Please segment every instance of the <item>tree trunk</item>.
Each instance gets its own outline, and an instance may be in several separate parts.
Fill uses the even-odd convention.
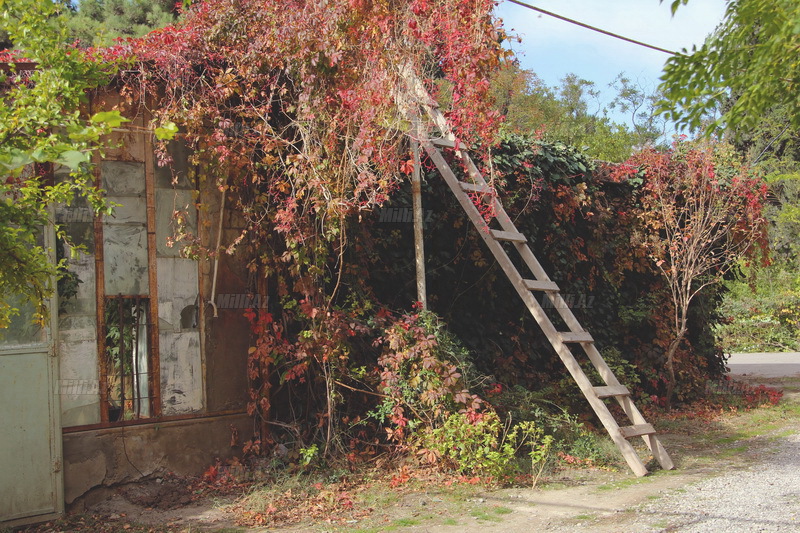
[[[677,350],[684,338],[687,330],[685,326],[681,328],[676,337],[670,344],[666,353],[666,360],[665,364],[668,374],[669,379],[667,383],[666,400],[665,406],[667,410],[671,410],[671,407],[674,391],[676,384],[676,377],[674,369],[674,357]]]

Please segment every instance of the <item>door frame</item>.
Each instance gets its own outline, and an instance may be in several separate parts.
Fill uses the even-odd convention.
[[[0,527],[12,527],[50,520],[62,516],[64,511],[63,454],[63,443],[61,421],[60,392],[61,393],[58,354],[58,299],[56,279],[52,279],[54,294],[48,299],[49,319],[45,332],[45,343],[35,346],[4,349],[0,348],[0,357],[8,355],[28,355],[32,357],[39,355],[46,357],[47,362],[49,426],[50,442],[49,450],[50,456],[46,459],[51,465],[50,485],[42,488],[44,490],[52,490],[52,505],[46,510],[33,510],[8,518],[0,516]],[[56,246],[55,230],[52,224],[47,224],[44,233],[44,247],[49,253],[52,264],[56,262],[55,252]],[[54,210],[51,206],[50,211],[51,220],[54,220]]]

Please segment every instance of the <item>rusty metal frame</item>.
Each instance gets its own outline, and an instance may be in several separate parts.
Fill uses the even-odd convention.
[[[71,434],[97,430],[100,429],[112,429],[133,426],[152,425],[167,422],[174,422],[192,420],[197,420],[238,415],[247,415],[246,409],[230,409],[207,413],[191,413],[176,415],[162,416],[158,418],[146,418],[117,422],[108,422],[66,427],[62,428],[62,434]]]
[[[148,328],[150,349],[152,357],[151,361],[152,369],[150,376],[150,390],[152,391],[151,416],[157,418],[162,415],[161,395],[158,299],[157,256],[156,223],[154,149],[151,133],[143,131],[144,138],[145,182],[148,258],[150,313],[152,327]]]
[[[95,215],[94,220],[95,278],[96,312],[97,358],[99,373],[100,419],[102,423],[109,423],[108,406],[108,396],[107,389],[108,375],[105,360],[106,345],[105,316],[105,287],[104,262],[103,219],[101,215]],[[95,152],[93,156],[95,187],[102,188],[102,181],[100,163],[100,156]]]
[[[151,135],[146,132],[140,132],[144,137],[145,198],[146,204],[146,228],[148,252],[148,290],[149,306],[148,331],[148,353],[150,368],[148,375],[150,394],[150,415],[147,420],[159,419],[162,413],[161,398],[160,361],[158,317],[158,295],[156,231],[155,182],[153,146]],[[97,357],[99,370],[100,426],[121,424],[109,421],[107,384],[108,380],[108,369],[106,364],[105,283],[104,269],[105,261],[104,255],[103,216],[95,216],[94,221],[94,239],[95,265]],[[96,152],[93,156],[95,186],[102,188],[101,164],[102,159]],[[112,295],[117,298],[122,297],[139,298],[143,295]]]
[[[151,377],[153,369],[153,364],[156,359],[150,345],[150,336],[149,331],[153,326],[153,321],[150,309],[150,300],[148,296],[138,295],[105,295],[106,308],[116,305],[118,310],[118,323],[114,324],[120,329],[120,339],[123,340],[123,333],[127,327],[138,328],[143,324],[134,318],[129,324],[123,320],[125,315],[123,311],[125,302],[134,304],[135,308],[145,312],[145,321],[143,325],[147,328],[147,368],[145,372],[138,372],[136,360],[131,353],[131,372],[130,377],[132,385],[132,397],[128,398],[125,395],[127,377],[124,362],[127,355],[124,350],[125,343],[120,341],[120,374],[114,374],[119,376],[120,398],[121,410],[119,419],[110,420],[109,401],[106,402],[106,411],[109,415],[109,423],[116,423],[126,421],[125,414],[131,412],[139,418],[141,414],[141,407],[128,411],[125,406],[127,400],[140,404],[146,400],[148,408],[148,415],[141,418],[148,419],[153,419],[153,400],[155,393],[152,388],[152,382]],[[146,396],[140,396],[136,384],[139,380],[133,376],[147,374],[148,387]],[[107,370],[109,363],[109,357],[105,352],[102,356]],[[107,332],[109,323],[104,324]]]

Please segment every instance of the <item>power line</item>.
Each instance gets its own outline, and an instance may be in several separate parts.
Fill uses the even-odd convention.
[[[507,1],[532,10],[552,17],[599,33],[634,44],[671,55],[676,55],[676,52],[662,48],[639,41],[605,30],[557,14],[528,4],[519,0],[507,0]]]

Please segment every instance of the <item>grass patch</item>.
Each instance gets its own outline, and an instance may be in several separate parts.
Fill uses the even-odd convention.
[[[421,521],[416,519],[410,518],[402,518],[394,520],[392,524],[397,527],[404,527],[413,526],[421,524]]]
[[[788,430],[781,431],[769,437],[769,440],[772,441],[778,440],[787,437],[794,435],[797,431],[790,429],[786,429]]]
[[[499,522],[503,520],[499,517],[490,513],[483,509],[474,509],[469,513],[472,517],[480,521]]]
[[[595,515],[593,514],[579,514],[574,517],[575,520],[585,521],[587,520],[591,520],[595,519]]]
[[[747,452],[749,447],[745,445],[726,449],[719,453],[719,457],[726,458],[730,457]]]

